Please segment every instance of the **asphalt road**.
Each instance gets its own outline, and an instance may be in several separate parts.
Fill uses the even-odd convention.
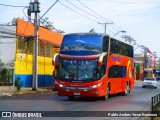
[[[30,95],[26,95],[7,97],[0,97],[0,111],[80,111],[106,111],[106,114],[108,114],[108,111],[150,111],[151,103],[151,97],[159,93],[160,93],[160,87],[159,85],[157,89],[146,88],[142,88],[141,86],[141,82],[136,82],[135,87],[128,96],[115,95],[111,96],[112,97],[107,100],[103,100],[96,98],[83,98],[78,97],[71,101],[66,97],[61,97],[57,95],[57,92],[49,93],[42,93]],[[76,119],[80,120],[87,119],[92,120],[90,119],[95,120],[100,119],[98,120],[115,119],[120,119],[125,120],[123,119],[132,120],[141,119],[143,118],[133,117],[102,117],[97,117],[56,117],[50,118],[52,117],[39,118],[37,119],[42,119],[46,120],[50,119],[54,120],[68,120],[72,119],[72,120]],[[93,114],[92,112],[88,112],[87,114]],[[9,119],[18,119],[16,118],[6,118]],[[25,119],[32,119],[30,118],[22,118]],[[68,114],[72,113],[73,112],[68,112]],[[2,119],[3,120],[4,119],[0,118],[0,120]]]

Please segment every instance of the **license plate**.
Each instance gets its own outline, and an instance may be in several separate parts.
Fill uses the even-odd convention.
[[[152,83],[147,83],[149,85]]]
[[[74,92],[74,95],[80,95],[80,93],[78,92]]]

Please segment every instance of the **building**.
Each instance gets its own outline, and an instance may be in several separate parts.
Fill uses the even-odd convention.
[[[155,68],[156,66],[156,64],[155,57],[156,59],[155,55],[150,52],[147,52],[146,55],[143,53],[135,54],[134,56],[134,60],[137,61],[142,61],[144,64],[144,68]]]
[[[143,80],[143,76],[144,64],[142,61],[135,61],[136,73],[136,79],[139,80]]]
[[[24,21],[20,19],[17,19],[17,21],[14,31],[13,29],[14,36],[12,39],[13,41],[3,39],[2,43],[4,40],[6,45],[7,41],[12,42],[13,42],[11,47],[7,47],[11,49],[7,54],[6,49],[8,48],[2,49],[1,48],[1,53],[5,55],[2,56],[1,54],[2,60],[8,59],[6,63],[12,60],[13,61],[14,75],[13,79],[15,80],[19,77],[24,84],[24,87],[31,87],[32,85],[32,78],[33,70],[32,72],[33,60],[33,56],[34,36],[34,25],[28,22]],[[38,32],[39,32],[38,36],[39,40],[38,45],[38,86],[53,86],[54,83],[54,79],[52,74],[54,67],[52,64],[52,57],[60,47],[62,41],[63,35],[45,28],[41,27],[39,27]],[[8,55],[12,55],[12,59],[9,59]],[[4,36],[3,32],[1,32],[3,35],[1,36]],[[7,37],[9,36],[7,33]]]
[[[0,59],[4,64],[5,67],[13,69],[14,62],[15,58],[15,54],[11,54],[11,53],[15,53],[16,49],[15,50],[16,46],[16,26],[14,25],[0,25]]]
[[[159,72],[160,70],[160,58],[158,58],[158,60],[156,62],[156,68]]]
[[[0,69],[0,85],[13,85],[13,74],[14,68],[15,54],[14,54],[16,50],[15,47],[16,49],[16,26],[14,25],[2,25],[1,23],[0,28],[0,60],[1,64]]]

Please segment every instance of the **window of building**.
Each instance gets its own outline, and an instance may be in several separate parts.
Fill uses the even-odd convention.
[[[46,57],[50,57],[50,44],[46,44]]]
[[[27,43],[27,54],[33,55],[33,42],[35,41],[31,40],[28,40]]]
[[[44,56],[45,54],[45,43],[41,41],[40,41],[38,45],[38,49],[39,47],[38,52],[39,57],[40,56]]]
[[[18,41],[17,39],[18,43],[17,52],[20,53],[26,53],[27,51],[27,42],[22,38],[24,37],[18,37]]]

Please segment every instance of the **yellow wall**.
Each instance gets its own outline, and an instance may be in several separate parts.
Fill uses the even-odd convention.
[[[15,74],[32,74],[32,70],[33,56],[28,54],[20,53],[16,53],[15,69]],[[52,58],[46,57],[38,56],[38,74],[47,74],[52,75],[52,74],[54,67],[52,64]],[[21,55],[21,59],[20,57]]]

